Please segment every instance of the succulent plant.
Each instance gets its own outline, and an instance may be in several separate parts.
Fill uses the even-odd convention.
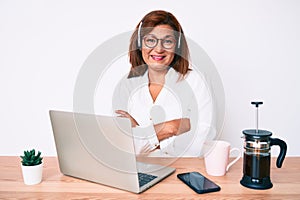
[[[39,150],[36,156],[35,153],[35,149],[30,150],[32,151],[24,151],[24,155],[22,156],[20,156],[22,160],[21,161],[22,165],[25,166],[33,166],[41,164],[42,162],[43,157],[41,157],[41,153]]]

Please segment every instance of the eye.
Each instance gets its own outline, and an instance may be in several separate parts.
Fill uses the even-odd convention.
[[[173,44],[174,42],[174,40],[169,39],[165,39],[164,42],[166,44]]]
[[[148,43],[155,43],[157,41],[153,38],[146,38],[145,42],[146,41]]]
[[[156,38],[152,36],[148,36],[144,37],[144,42],[147,47],[152,48],[156,46],[157,42],[158,42]]]

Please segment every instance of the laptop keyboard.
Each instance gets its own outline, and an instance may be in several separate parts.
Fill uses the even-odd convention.
[[[141,187],[148,183],[154,179],[158,177],[153,175],[142,173],[139,172],[138,175],[139,182],[139,186]]]

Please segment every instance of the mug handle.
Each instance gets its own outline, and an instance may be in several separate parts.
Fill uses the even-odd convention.
[[[230,169],[229,168],[239,160],[241,156],[241,150],[238,148],[232,148],[230,151],[230,155],[233,151],[237,151],[238,152],[238,156],[231,162],[227,165],[226,172]]]

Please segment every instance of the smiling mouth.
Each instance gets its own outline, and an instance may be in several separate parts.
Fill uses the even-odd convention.
[[[160,61],[164,59],[165,57],[166,56],[161,56],[151,55],[152,59],[156,61]]]

